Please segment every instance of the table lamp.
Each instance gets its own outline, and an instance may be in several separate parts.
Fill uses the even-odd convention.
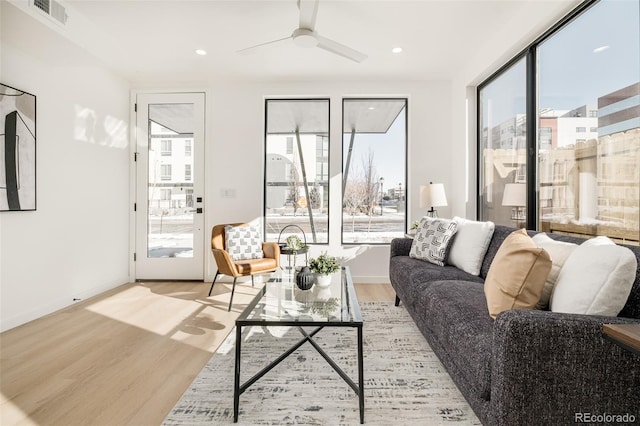
[[[438,217],[437,210],[433,207],[448,206],[443,183],[435,183],[430,182],[428,185],[420,185],[420,207],[422,208],[431,207],[427,212],[427,216],[434,217]]]
[[[524,183],[506,183],[504,191],[502,205],[506,207],[512,207],[511,220],[517,222],[521,222],[525,221],[524,207],[526,204],[526,187]]]

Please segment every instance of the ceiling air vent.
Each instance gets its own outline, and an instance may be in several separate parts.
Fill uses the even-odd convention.
[[[55,21],[63,25],[67,23],[68,16],[66,12],[66,8],[60,3],[54,0],[33,0],[32,5],[37,9],[38,9]]]

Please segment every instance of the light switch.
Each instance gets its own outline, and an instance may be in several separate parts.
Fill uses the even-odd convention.
[[[224,198],[236,198],[236,190],[234,189],[226,188],[221,190],[221,197]]]

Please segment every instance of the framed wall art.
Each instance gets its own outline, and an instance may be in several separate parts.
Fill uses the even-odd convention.
[[[29,93],[0,83],[0,211],[23,211],[36,210],[36,97]]]

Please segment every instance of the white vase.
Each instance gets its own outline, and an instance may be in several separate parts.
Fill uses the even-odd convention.
[[[321,288],[329,287],[331,284],[331,275],[329,274],[316,274],[316,285]]]

